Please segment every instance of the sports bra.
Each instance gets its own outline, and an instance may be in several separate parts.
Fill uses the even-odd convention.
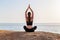
[[[28,22],[27,20],[27,25],[32,25],[33,23],[33,21]]]

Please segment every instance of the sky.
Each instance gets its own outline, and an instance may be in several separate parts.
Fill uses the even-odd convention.
[[[27,8],[29,4],[30,4],[30,5],[34,12],[34,23],[60,23],[60,0],[0,0],[0,23],[25,23],[25,15],[24,15]]]

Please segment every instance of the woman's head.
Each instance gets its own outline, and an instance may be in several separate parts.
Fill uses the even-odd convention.
[[[28,12],[28,16],[32,15],[31,14],[31,12]]]

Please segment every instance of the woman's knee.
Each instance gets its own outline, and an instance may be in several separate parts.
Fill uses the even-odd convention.
[[[37,28],[37,26],[33,26],[36,28]]]
[[[23,26],[24,29],[26,29],[26,26]]]
[[[37,29],[37,26],[34,26],[33,28],[34,30]]]

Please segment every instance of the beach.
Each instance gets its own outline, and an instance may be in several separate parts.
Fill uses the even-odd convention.
[[[60,34],[53,33],[47,32],[41,32],[43,31],[35,32],[28,32],[16,31],[10,31],[4,30],[0,30],[0,40],[60,40]]]

